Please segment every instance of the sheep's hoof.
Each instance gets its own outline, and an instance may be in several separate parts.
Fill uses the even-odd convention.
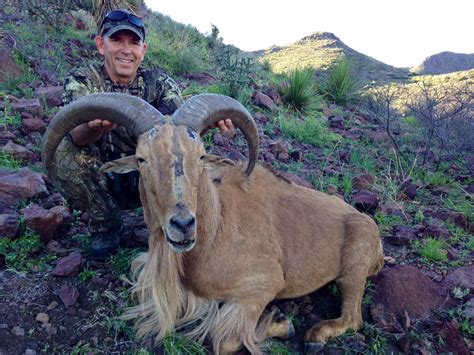
[[[305,343],[305,354],[309,355],[318,353],[319,352],[324,348],[325,343],[319,342],[307,342],[309,343]]]

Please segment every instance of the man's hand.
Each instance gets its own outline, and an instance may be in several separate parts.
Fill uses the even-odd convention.
[[[88,122],[88,127],[94,130],[99,131],[102,133],[107,133],[109,132],[117,126],[116,124],[107,120],[104,120],[96,119]]]
[[[216,127],[220,129],[221,133],[225,134],[229,132],[229,133],[233,131],[234,130],[234,126],[231,120],[232,119],[224,119],[226,120],[221,120],[217,122]]]
[[[117,126],[115,123],[105,120],[96,119],[80,125],[70,131],[70,134],[73,140],[74,144],[80,146],[84,146],[92,144],[96,142],[104,133],[108,133]]]

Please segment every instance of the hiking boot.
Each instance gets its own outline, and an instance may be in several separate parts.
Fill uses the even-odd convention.
[[[111,231],[97,233],[92,235],[93,239],[91,245],[91,253],[93,258],[97,260],[104,260],[108,257],[112,255],[116,254],[119,247],[120,241],[120,235],[122,232],[122,228]]]

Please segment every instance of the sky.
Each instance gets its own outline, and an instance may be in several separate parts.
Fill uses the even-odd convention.
[[[474,0],[281,0],[145,0],[146,5],[153,10],[169,16],[175,21],[193,26],[203,33],[211,33],[211,24],[216,25],[225,44],[232,44],[245,51],[251,51],[265,49],[275,45],[282,46],[290,44],[315,32],[332,32],[351,48],[385,63],[399,67],[411,67],[420,64],[426,57],[444,51],[460,53],[474,53]]]

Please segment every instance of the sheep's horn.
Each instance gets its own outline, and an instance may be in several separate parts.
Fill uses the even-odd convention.
[[[255,165],[258,153],[259,143],[259,137],[257,127],[251,115],[241,103],[230,97],[222,95],[212,94],[201,94],[191,98],[173,114],[172,121],[174,125],[184,125],[190,127],[200,134],[208,127],[223,119],[231,119],[234,125],[242,131],[248,143],[249,155],[249,161],[245,173],[248,177],[252,171]]]
[[[132,135],[136,137],[150,129],[157,124],[163,124],[165,120],[162,114],[147,102],[137,97],[125,94],[115,93],[97,93],[82,97],[71,103],[63,107],[54,117],[48,127],[44,135],[42,145],[42,159],[45,166],[50,177],[54,177],[54,171],[53,167],[54,155],[60,142],[67,133],[80,124],[88,122],[94,119],[105,119],[123,126],[127,128]]]

